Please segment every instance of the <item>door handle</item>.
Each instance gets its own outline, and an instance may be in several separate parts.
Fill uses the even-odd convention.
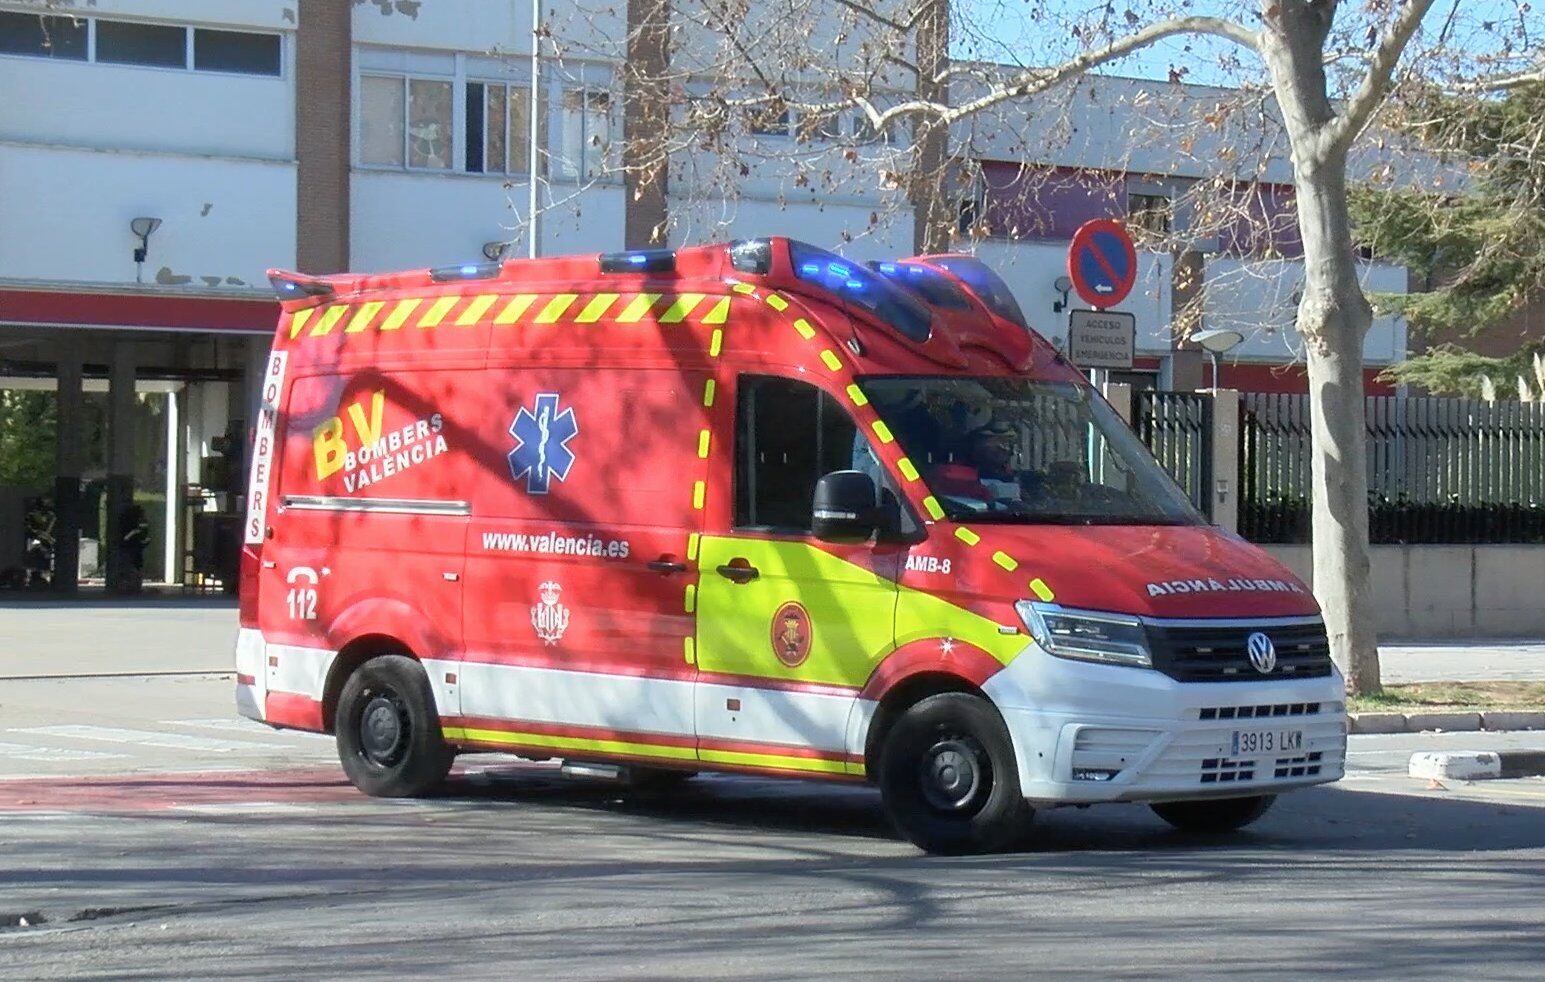
[[[687,564],[662,558],[646,563],[647,569],[663,574],[671,574],[685,572],[689,569]]]
[[[726,564],[717,566],[717,573],[734,582],[743,584],[755,579],[759,576],[759,569],[742,561],[742,564]]]

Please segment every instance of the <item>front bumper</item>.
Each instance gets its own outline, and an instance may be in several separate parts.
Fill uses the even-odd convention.
[[[1152,670],[1076,662],[1050,656],[1033,644],[985,685],[1007,723],[1018,757],[1022,794],[1035,805],[1176,800],[1266,794],[1337,780],[1344,774],[1346,749],[1345,693],[1341,676],[1255,682],[1181,683]],[[1281,750],[1282,734],[1300,731],[1303,745]]]

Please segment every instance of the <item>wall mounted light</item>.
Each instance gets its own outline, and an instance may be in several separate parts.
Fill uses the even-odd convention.
[[[148,240],[151,234],[159,228],[162,223],[162,219],[155,217],[137,217],[130,220],[131,232],[139,238],[140,245],[133,250],[133,258],[136,265],[136,282],[142,282],[142,273],[143,265],[148,255]]]
[[[1072,282],[1068,276],[1060,276],[1053,283],[1054,290],[1060,294],[1060,301],[1053,301],[1053,313],[1060,313],[1069,307],[1069,293],[1072,288]]]

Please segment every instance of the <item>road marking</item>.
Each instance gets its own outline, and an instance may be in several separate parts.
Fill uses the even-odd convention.
[[[296,730],[276,730],[254,721],[234,718],[203,718],[199,719],[161,720],[158,725],[217,730],[223,732],[233,732],[241,735],[260,739],[271,738],[282,740],[293,738],[319,739],[330,742],[333,738],[327,734]]]
[[[38,762],[49,762],[69,760],[123,759],[126,755],[74,748],[52,747],[44,747],[0,742],[0,758]]]
[[[171,749],[221,753],[258,750],[271,751],[277,748],[269,744],[218,739],[175,733],[161,733],[150,731],[86,725],[56,725],[50,726],[7,730],[16,735],[33,735]]]

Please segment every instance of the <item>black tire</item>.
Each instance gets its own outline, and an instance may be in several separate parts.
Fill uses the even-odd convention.
[[[343,769],[351,782],[360,790],[375,797],[413,797],[427,794],[442,785],[454,759],[454,751],[445,743],[429,680],[420,663],[408,657],[394,654],[375,657],[364,663],[348,678],[341,692],[335,723],[336,740]]]
[[[1248,797],[1159,803],[1149,806],[1159,817],[1181,831],[1206,834],[1221,834],[1236,831],[1249,825],[1264,815],[1276,799],[1275,794]]]
[[[1008,730],[995,708],[983,698],[965,693],[944,693],[925,698],[906,710],[892,726],[881,749],[878,782],[889,819],[904,838],[931,854],[961,854],[988,852],[1007,846],[1029,823],[1034,813],[1021,796],[1015,755]]]

